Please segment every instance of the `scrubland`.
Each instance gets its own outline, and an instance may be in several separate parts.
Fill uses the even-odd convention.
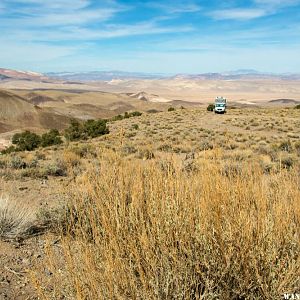
[[[52,189],[62,191],[49,206],[35,207],[36,219],[26,218],[31,206],[20,207],[22,220],[21,225],[33,229],[33,235],[41,234],[37,240],[43,241],[42,253],[25,275],[36,292],[30,296],[45,299],[280,299],[284,293],[299,293],[300,279],[300,226],[300,111],[295,109],[258,108],[254,109],[230,109],[226,115],[215,115],[203,109],[178,109],[174,111],[150,114],[108,123],[110,133],[101,137],[78,142],[72,142],[31,152],[12,153],[1,157],[1,180],[15,185],[24,180],[53,184]],[[13,230],[0,231],[0,235],[7,240],[23,240],[22,233],[16,225]],[[4,228],[1,222],[6,219],[0,214],[0,229]]]

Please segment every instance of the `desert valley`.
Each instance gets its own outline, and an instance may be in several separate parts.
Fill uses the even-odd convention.
[[[213,103],[215,97],[222,93],[229,99],[229,105],[238,108],[275,107],[292,107],[300,102],[300,77],[296,75],[270,75],[251,73],[232,75],[213,74],[190,75],[179,75],[171,77],[161,77],[150,74],[146,79],[133,74],[99,72],[78,74],[57,74],[53,73],[50,78],[42,74],[0,69],[1,108],[0,112],[1,116],[0,124],[1,143],[7,146],[7,141],[15,131],[19,129],[40,130],[52,128],[62,129],[66,128],[69,118],[75,118],[84,120],[96,118],[108,118],[129,111],[137,110],[145,112],[153,110],[164,111],[171,107],[182,107],[191,108],[200,107],[205,108],[209,103]],[[74,78],[83,80],[74,81]]]

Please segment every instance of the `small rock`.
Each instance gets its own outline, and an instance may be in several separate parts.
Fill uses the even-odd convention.
[[[53,273],[47,269],[45,269],[45,273],[47,276],[51,276]]]

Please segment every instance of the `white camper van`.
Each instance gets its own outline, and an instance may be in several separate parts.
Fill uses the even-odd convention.
[[[227,102],[226,98],[222,97],[216,97],[215,101],[215,105],[214,112],[217,113],[224,114],[226,112],[226,108]]]

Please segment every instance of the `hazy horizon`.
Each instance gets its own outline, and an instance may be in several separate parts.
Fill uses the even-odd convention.
[[[217,1],[167,1],[146,1],[104,0],[100,2],[93,0],[73,0],[71,6],[68,0],[43,1],[39,0],[2,0],[0,4],[0,28],[2,33],[0,40],[2,51],[0,59],[0,65],[6,68],[39,72],[79,72],[119,70],[125,72],[133,72],[171,74],[191,74],[217,72],[228,72],[228,70],[255,69],[265,73],[300,73],[300,0],[259,0],[243,1],[235,0],[223,2]]]
[[[152,76],[158,76],[169,77],[179,75],[191,75],[191,76],[195,75],[218,74],[226,76],[229,75],[248,75],[246,74],[255,75],[268,75],[272,76],[293,75],[299,75],[300,71],[298,72],[271,72],[252,69],[241,69],[221,71],[216,71],[212,70],[205,72],[187,72],[175,73],[153,72],[147,72],[131,70],[132,71],[105,69],[76,70],[72,71],[68,70],[56,70],[38,71],[31,69],[18,69],[12,68],[5,66],[0,65],[0,69],[9,70],[19,72],[28,72],[39,73],[45,75],[66,74],[78,74],[101,73],[113,73],[117,74],[118,73],[126,75],[126,74]]]

